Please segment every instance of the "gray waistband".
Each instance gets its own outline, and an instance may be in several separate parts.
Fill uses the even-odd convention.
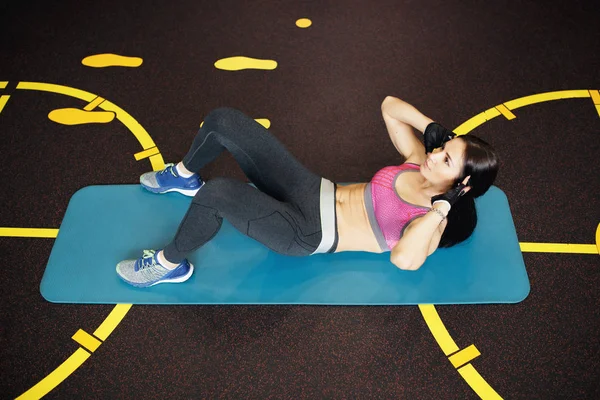
[[[321,179],[320,196],[320,212],[322,236],[321,242],[317,248],[312,254],[326,253],[331,249],[334,244],[336,235],[335,204],[335,186],[332,182],[324,178]]]

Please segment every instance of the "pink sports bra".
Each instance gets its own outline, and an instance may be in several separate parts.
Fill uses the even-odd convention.
[[[390,251],[397,243],[402,236],[406,227],[415,219],[427,213],[431,208],[415,205],[404,201],[395,190],[395,183],[400,174],[407,171],[418,171],[420,167],[417,164],[407,163],[397,166],[388,166],[378,171],[367,185],[364,196],[366,208],[371,227],[376,237],[382,251]]]

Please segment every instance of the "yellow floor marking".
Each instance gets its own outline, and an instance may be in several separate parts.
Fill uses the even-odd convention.
[[[106,318],[93,334],[96,337],[104,341],[105,341],[112,332],[122,320],[132,307],[132,304],[117,304]]]
[[[548,243],[540,243],[520,242],[520,247],[522,252],[533,252],[556,253],[586,254],[597,254],[599,253],[597,245],[589,244],[570,244]]]
[[[52,372],[34,386],[17,398],[16,400],[36,400],[43,397],[63,381],[86,361],[91,355],[90,353],[79,347],[71,356]]]
[[[495,107],[499,112],[509,120],[515,119],[516,117],[507,107],[502,104]]]
[[[504,103],[504,104],[509,110],[513,110],[522,107],[537,103],[570,98],[587,98],[591,96],[588,90],[567,90],[565,91],[560,91],[543,93],[524,97],[509,101]]]
[[[138,161],[148,158],[154,155],[159,154],[159,151],[157,147],[153,147],[153,148],[148,149],[141,152],[135,153],[134,156],[137,162]]]
[[[106,111],[111,111],[116,114],[116,118],[128,128],[134,135],[144,149],[155,147],[155,143],[145,129],[128,113],[110,101],[105,100],[98,107]],[[68,96],[77,98],[86,102],[90,103],[99,96],[79,89],[61,85],[36,82],[18,82],[17,89],[46,91],[61,94]],[[159,170],[164,168],[164,162],[160,154],[149,158],[154,170]],[[162,168],[158,169],[156,168],[162,164]]]
[[[598,90],[589,90],[590,95],[594,104],[596,105],[600,105],[600,94]]]
[[[471,364],[467,364],[457,370],[463,378],[470,386],[481,399],[488,400],[502,400],[502,398],[481,376]]]
[[[153,171],[160,171],[164,169],[165,168],[165,164],[161,154],[159,152],[159,154],[149,157],[149,159],[153,168]]]
[[[500,111],[495,107],[483,112],[471,118],[453,130],[457,135],[462,135],[466,134],[476,128],[480,125],[492,119],[501,115]]]
[[[72,339],[74,340],[91,352],[93,353],[102,343],[101,341],[86,332],[80,329],[73,335]]]
[[[91,111],[101,104],[105,99],[103,99],[103,98],[99,96],[87,105],[84,108],[85,111]]]
[[[134,135],[140,143],[144,149],[147,149],[156,146],[154,142],[150,136],[144,128],[129,114],[121,108],[110,101],[106,100],[99,106],[106,111],[111,111],[115,113],[117,117]]]
[[[269,129],[271,125],[271,123],[269,119],[255,119],[256,123],[257,122],[267,129]]]
[[[81,61],[83,65],[96,68],[100,68],[116,66],[127,67],[139,67],[143,63],[143,59],[139,57],[133,57],[125,56],[109,53],[105,53],[103,54],[99,54],[86,57]]]
[[[214,66],[218,69],[230,71],[235,71],[249,69],[274,70],[277,66],[277,62],[273,60],[258,59],[241,56],[232,57],[221,59],[215,62]]]
[[[3,95],[1,96],[0,97],[0,113],[1,113],[7,102],[10,97],[10,95]]]
[[[54,122],[65,125],[75,125],[95,123],[109,123],[115,118],[115,114],[113,112],[99,111],[87,111],[74,108],[63,108],[61,109],[53,110],[48,114],[48,118]]]
[[[596,244],[599,255],[600,253],[600,224],[599,222],[596,232]]]
[[[420,304],[419,307],[425,321],[435,339],[446,356],[458,352],[459,348],[451,337],[439,316],[434,306],[430,304]]]
[[[468,363],[480,355],[481,355],[477,348],[473,345],[471,345],[450,356],[449,359],[455,368],[458,368]]]
[[[296,21],[296,26],[300,27],[301,28],[307,28],[311,26],[312,25],[312,21],[309,19],[305,18],[301,18]]]
[[[82,90],[60,85],[37,82],[19,82],[17,85],[17,89],[30,90],[36,90],[56,93],[61,94],[68,96],[77,98],[83,100],[88,103],[92,102],[97,96],[91,93]]]
[[[0,227],[0,237],[19,237],[42,238],[56,238],[58,234],[59,229],[35,228],[18,228]]]
[[[7,87],[8,83],[8,81],[0,81],[0,89],[5,89]]]
[[[271,125],[271,123],[269,119],[261,118],[263,119],[255,119],[256,123],[257,122],[267,129],[269,129]],[[200,127],[202,127],[204,122],[203,120],[200,125]]]

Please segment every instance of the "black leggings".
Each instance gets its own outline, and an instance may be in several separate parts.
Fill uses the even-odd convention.
[[[246,175],[255,186],[230,178],[217,178],[207,181],[194,197],[186,214],[183,219],[173,240],[164,249],[164,258],[177,264],[217,234],[224,218],[242,233],[260,242],[277,253],[293,256],[304,256],[312,254],[319,247],[322,238],[320,208],[320,194],[322,178],[309,171],[273,136],[261,125],[238,110],[227,108],[220,108],[209,113],[195,138],[189,151],[183,160],[183,165],[190,171],[199,172],[201,168],[213,160],[226,149],[231,153]],[[337,241],[337,233],[334,245],[327,252],[334,252]]]

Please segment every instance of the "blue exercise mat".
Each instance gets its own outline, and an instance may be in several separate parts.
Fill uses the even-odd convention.
[[[138,185],[86,186],[73,195],[68,206],[41,282],[41,293],[46,300],[59,303],[144,304],[310,304],[333,305],[389,305],[491,303],[517,303],[527,298],[530,287],[507,199],[503,192],[495,186],[476,201],[479,219],[475,232],[467,241],[452,248],[437,250],[418,271],[402,271],[391,264],[388,253],[378,254],[354,252],[297,257],[282,256],[240,233],[225,221],[216,237],[188,257],[195,267],[194,275],[187,282],[176,284],[162,284],[147,288],[135,288],[121,281],[114,270],[120,260],[140,257],[143,249],[160,249],[171,240],[192,199],[176,193],[158,195],[147,192]]]

